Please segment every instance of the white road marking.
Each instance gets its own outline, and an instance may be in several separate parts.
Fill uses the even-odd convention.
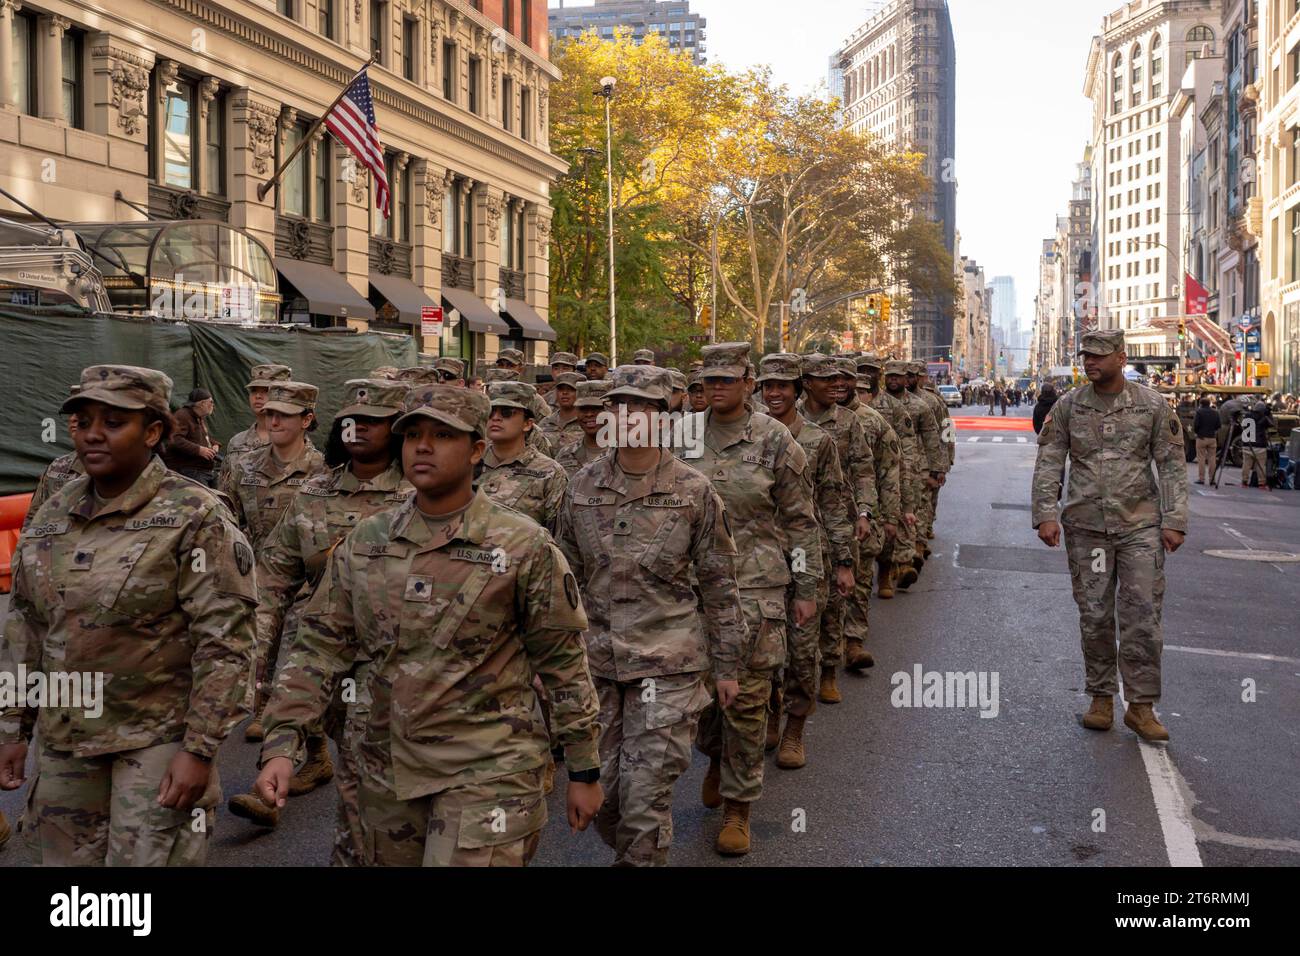
[[[967,443],[976,443],[980,441],[980,438],[978,436],[967,438]]]
[[[1204,655],[1267,661],[1292,664],[1300,664],[1300,658],[1260,653],[1235,651],[1174,645],[1165,644],[1164,649]]]
[[[1026,437],[1017,437],[1017,443],[1022,444],[1026,444],[1028,440]]]
[[[1259,550],[1251,546],[1247,537],[1224,522],[1222,526],[1225,532],[1239,541],[1246,550]],[[1280,573],[1286,573],[1283,567],[1274,563],[1270,563],[1270,566]]]
[[[1002,443],[1004,440],[1003,436],[994,436],[991,440],[995,443]]]

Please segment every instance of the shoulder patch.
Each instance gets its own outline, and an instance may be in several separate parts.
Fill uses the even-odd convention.
[[[571,608],[576,610],[580,603],[578,587],[576,579],[572,572],[566,572],[564,579],[564,588],[566,598]]]
[[[233,547],[236,566],[242,576],[246,577],[251,571],[254,565],[254,556],[251,547],[242,540],[237,539],[234,543]]]
[[[1175,417],[1171,416],[1169,420],[1170,434],[1176,437],[1180,434],[1180,425],[1179,420]]]

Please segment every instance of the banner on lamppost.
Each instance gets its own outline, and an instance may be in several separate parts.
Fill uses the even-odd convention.
[[[1208,311],[1208,302],[1209,292],[1204,286],[1188,273],[1185,273],[1185,292],[1184,315],[1206,315]]]

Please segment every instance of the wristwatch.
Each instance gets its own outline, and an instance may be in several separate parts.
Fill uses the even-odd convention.
[[[598,767],[586,770],[578,771],[568,770],[568,779],[572,782],[588,784],[599,782],[600,772]]]
[[[872,513],[868,510],[863,510],[859,512],[858,518],[865,518],[869,520],[873,519],[872,518]]]
[[[850,559],[848,560],[842,560],[836,562],[836,567],[844,567],[851,568],[854,566],[854,562]]]

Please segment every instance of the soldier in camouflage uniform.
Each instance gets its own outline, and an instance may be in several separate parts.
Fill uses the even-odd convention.
[[[364,662],[352,740],[359,771],[359,795],[367,865],[524,865],[536,851],[547,815],[541,780],[549,746],[532,685],[536,673],[555,702],[552,714],[556,734],[567,750],[569,824],[585,830],[604,800],[599,782],[598,707],[581,635],[588,625],[575,578],[553,540],[531,519],[471,489],[473,470],[482,457],[490,405],[481,392],[441,385],[414,390],[395,428],[404,433],[403,470],[416,492],[398,508],[363,519],[331,557],[327,575],[309,603],[269,708],[258,789],[267,803],[283,806],[295,763],[303,761],[306,736],[328,707],[337,683],[358,661]]]
[[[526,444],[546,457],[553,458],[558,452],[549,439],[539,428],[533,427],[527,431]],[[532,385],[523,382],[525,389],[529,390],[528,406],[536,423],[550,415],[550,409]],[[500,382],[520,382],[519,372],[508,368],[488,369],[484,376],[485,390],[489,390],[491,385]],[[542,418],[537,417],[540,411]]]
[[[699,378],[697,370],[688,376],[687,401],[683,412],[704,412],[708,407],[708,403],[705,395],[703,382]]]
[[[876,564],[885,547],[896,539],[901,518],[900,491],[900,447],[898,437],[883,415],[859,397],[856,359],[841,358],[836,360],[841,390],[839,404],[857,415],[872,453],[877,496],[877,513],[869,536],[859,543],[859,556],[854,591],[847,603],[845,661],[849,670],[858,672],[874,665],[874,657],[864,648],[869,636],[869,607]],[[864,395],[870,396],[869,388],[864,387]]]
[[[322,576],[331,552],[363,518],[401,505],[413,490],[401,473],[400,438],[394,440],[390,424],[401,413],[408,386],[402,382],[362,379],[345,382],[344,406],[337,415],[328,448],[332,457],[340,453],[348,459],[304,483],[291,501],[258,556],[259,603],[257,613],[258,642],[270,645],[292,612],[295,620]],[[340,797],[332,859],[334,865],[359,865],[362,855],[359,813],[356,806],[356,764],[344,739],[343,702],[337,695],[323,727],[313,728],[306,741],[307,763],[290,782],[289,796],[301,796],[334,777]],[[274,827],[279,821],[279,810],[264,803],[254,792],[234,796],[229,803],[230,812],[263,826]],[[335,740],[339,757],[337,774],[332,766],[326,742],[327,734]]]
[[[410,387],[438,384],[442,381],[442,377],[435,367],[418,365],[399,369],[394,379]]]
[[[676,369],[668,369],[671,378],[672,390],[670,399],[669,412],[679,414],[685,411],[685,401],[687,393],[687,380],[685,374]]]
[[[848,516],[854,527],[855,543],[851,557],[854,577],[861,575],[859,551],[856,544],[872,535],[874,514],[877,507],[874,461],[860,422],[854,413],[838,404],[841,391],[839,382],[840,370],[834,358],[813,353],[803,358],[803,381],[804,393],[799,409],[803,417],[825,429],[835,442],[845,480],[849,487]],[[847,634],[847,597],[832,587],[822,623],[821,644],[821,678],[817,699],[826,703],[839,703],[842,699],[837,683],[836,669],[845,663],[846,639],[861,649],[866,636],[859,629]],[[856,668],[861,665],[855,657],[850,663]]]
[[[233,513],[258,555],[282,515],[300,488],[311,478],[327,472],[323,456],[306,438],[307,429],[314,427],[314,409],[318,391],[315,386],[291,381],[273,383],[263,408],[271,443],[242,456],[220,490],[233,504]],[[295,621],[291,616],[269,642],[258,640],[255,687],[254,716],[244,734],[246,740],[259,741],[262,733],[261,716],[270,688],[270,677],[277,661],[284,630],[292,631]]]
[[[766,718],[772,679],[785,660],[786,590],[793,579],[786,552],[799,557],[795,573],[794,623],[801,628],[816,615],[816,597],[823,573],[820,542],[804,452],[785,427],[762,413],[749,413],[744,404],[754,388],[748,343],[725,343],[704,347],[702,374],[711,409],[681,419],[675,441],[683,459],[709,478],[725,505],[739,552],[737,579],[749,632],[748,641],[740,656],[739,695],[731,707],[710,706],[702,716],[697,747],[711,758],[701,798],[708,807],[726,806],[716,849],[726,855],[746,854],[750,846],[749,816],[751,804],[761,796]]]
[[[607,379],[609,360],[601,353],[589,353],[584,360],[588,381],[603,381]]]
[[[1124,380],[1124,332],[1118,330],[1083,334],[1080,349],[1089,383],[1066,394],[1053,406],[1040,431],[1033,483],[1033,524],[1044,543],[1053,548],[1059,544],[1062,526],[1080,624],[1087,690],[1093,701],[1082,722],[1088,729],[1107,730],[1112,726],[1117,664],[1116,633],[1118,619],[1118,666],[1128,703],[1123,722],[1146,740],[1170,739],[1153,710],[1161,695],[1162,613],[1165,552],[1173,553],[1184,541],[1188,518],[1188,487],[1181,420],[1157,391]],[[1063,506],[1058,505],[1067,459],[1069,463],[1069,484]]]
[[[817,616],[788,632],[784,681],[774,682],[772,706],[768,719],[766,750],[778,749],[777,766],[788,769],[798,769],[807,763],[803,733],[806,721],[815,709],[817,699],[821,654],[821,633],[830,590],[835,590],[841,602],[852,591],[856,545],[854,533],[852,492],[845,479],[835,441],[830,433],[799,414],[798,402],[802,393],[806,364],[797,354],[779,353],[765,356],[759,366],[758,384],[771,417],[785,425],[804,451],[808,461],[807,473],[813,489],[825,577],[818,585]],[[784,733],[779,730],[783,699],[787,718]]]
[[[945,481],[950,464],[948,452],[940,426],[939,416],[928,397],[916,394],[910,387],[915,381],[919,362],[904,363],[904,387],[901,394],[905,402],[910,406],[917,434],[928,463],[929,471],[920,493],[915,544],[919,553],[913,560],[918,573],[931,552],[928,542],[934,519],[935,494]]]
[[[617,450],[584,469],[567,489],[555,536],[579,581],[590,626],[585,635],[588,659],[600,700],[602,780],[607,796],[596,821],[599,834],[616,853],[615,865],[666,865],[673,834],[671,805],[674,783],[688,767],[697,717],[711,699],[704,677],[710,669],[721,692],[733,698],[738,689],[739,652],[747,637],[734,571],[735,545],[726,526],[724,507],[707,479],[657,445],[642,440],[651,434],[652,413],[666,411],[672,382],[665,369],[632,365],[615,369],[609,401],[623,407],[629,426]]]
[[[602,427],[601,412],[605,410],[605,397],[611,386],[611,382],[606,380],[579,382],[575,406],[578,411],[578,420],[583,433],[583,440],[567,444],[557,455],[555,460],[563,468],[570,479],[579,469],[609,451],[597,442]]]
[[[525,359],[523,353],[515,349],[502,349],[498,356],[496,364],[497,368],[513,370],[517,375],[516,381],[523,381],[525,369]],[[543,421],[550,414],[552,410],[544,398],[534,390],[534,394],[530,400],[530,406],[534,419],[538,422]],[[490,382],[495,379],[485,378],[485,382]],[[552,450],[545,454],[552,455]],[[544,437],[538,432],[538,437]]]
[[[941,447],[950,470],[955,461],[955,434],[947,404],[930,382],[925,364],[918,362],[911,362],[907,377],[908,391],[913,395],[927,401],[939,430]],[[941,479],[939,487],[928,489],[927,504],[925,510],[925,525],[922,530],[925,539],[934,539],[934,522],[937,515],[937,504],[940,491],[946,479],[946,475]],[[928,545],[925,549],[925,557],[929,556]]]
[[[577,370],[578,358],[576,354],[567,352],[557,352],[552,354],[550,362],[550,369],[553,386],[544,397],[550,411],[547,415],[539,419],[539,423],[543,421],[558,409],[558,386],[561,376],[568,375],[578,375]],[[582,376],[578,376],[578,381],[584,380]]]
[[[44,865],[200,865],[204,862],[221,790],[213,759],[228,733],[244,717],[254,638],[255,578],[252,550],[213,491],[166,469],[154,452],[169,433],[171,378],[153,369],[103,365],[83,370],[80,393],[62,407],[78,416],[75,444],[88,474],[67,483],[41,506],[16,551],[11,611],[0,650],[0,669],[21,687],[20,666],[68,689],[69,677],[87,694],[0,709],[0,789],[20,787],[33,727],[39,728],[39,750],[25,817]]]
[[[891,540],[887,535],[878,560],[878,595],[884,599],[892,599],[900,574],[909,575],[912,582],[917,578],[913,563],[917,500],[919,496],[919,483],[917,477],[922,458],[916,439],[913,423],[901,401],[896,400],[882,385],[884,362],[876,356],[867,355],[859,359],[859,372],[867,378],[868,392],[865,402],[883,417],[897,436],[899,444],[899,496],[900,520],[896,527],[897,533]]]
[[[367,378],[374,380],[385,380],[396,381],[399,370],[393,366],[383,366],[373,369],[368,373]]]
[[[20,530],[25,530],[39,507],[68,482],[84,475],[85,471],[74,451],[57,457],[46,467],[31,498]],[[76,419],[75,415],[69,415],[67,423],[70,438],[75,442]],[[70,397],[75,397],[80,391],[80,385],[72,385],[70,389]],[[0,840],[0,846],[5,841]]]
[[[530,388],[522,383],[504,382],[490,384],[488,394],[492,411],[487,428],[489,446],[476,470],[475,487],[482,490],[496,502],[521,512],[549,530],[553,530],[567,481],[566,473],[558,463],[527,446],[523,429],[532,429],[532,417],[528,407]]]
[[[252,367],[250,380],[246,386],[250,408],[254,414],[254,423],[248,428],[235,434],[226,445],[221,467],[218,473],[217,488],[225,487],[234,471],[241,457],[269,444],[265,415],[262,410],[272,385],[292,380],[292,371],[289,366],[274,364],[260,364]]]
[[[536,428],[545,434],[558,455],[566,445],[583,440],[583,432],[575,406],[579,384],[583,380],[576,372],[562,372],[555,377],[556,411],[537,424]]]
[[[924,561],[923,518],[926,490],[937,485],[942,473],[938,470],[944,461],[938,439],[937,426],[929,409],[922,401],[909,394],[906,389],[906,362],[892,359],[885,363],[884,376],[885,388],[877,398],[876,406],[887,418],[895,411],[906,419],[912,450],[912,484],[910,501],[913,520],[908,523],[910,557],[906,565],[901,554],[896,549],[892,581],[899,588],[905,590],[916,581]]]
[[[462,387],[466,386],[465,377],[465,361],[452,357],[440,357],[433,362],[433,367],[437,373],[439,382]]]
[[[656,356],[652,349],[641,349],[634,352],[633,364],[656,366]]]

